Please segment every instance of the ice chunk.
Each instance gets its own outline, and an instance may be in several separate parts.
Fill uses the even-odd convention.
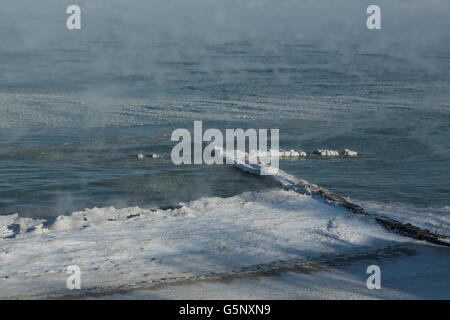
[[[320,156],[325,157],[332,157],[339,156],[339,152],[334,150],[324,149],[318,149],[313,152],[313,153]]]
[[[292,149],[288,151],[278,150],[270,149],[272,150],[266,151],[254,150],[250,152],[250,155],[254,157],[306,157],[307,155],[304,151],[298,150],[294,150]]]
[[[162,155],[155,153],[154,153],[150,156],[154,159],[161,159],[164,157]]]
[[[345,149],[340,153],[345,156],[352,157],[358,156],[358,153],[356,151],[348,150],[350,149]]]

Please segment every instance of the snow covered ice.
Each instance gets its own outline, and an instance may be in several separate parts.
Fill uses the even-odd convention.
[[[318,149],[313,152],[313,153],[320,156],[325,157],[332,157],[339,156],[339,152],[334,150],[322,149]]]
[[[291,149],[287,151],[283,150],[270,150],[268,151],[254,150],[250,152],[250,156],[257,157],[306,157],[307,155],[305,151]]]
[[[358,153],[355,151],[353,151],[349,149],[345,149],[340,153],[345,156],[352,157],[358,156]]]
[[[228,198],[204,198],[182,205],[179,209],[167,210],[152,210],[135,207],[116,209],[112,207],[90,209],[47,221],[24,218],[13,215],[0,217],[0,259],[2,263],[0,274],[0,298],[50,297],[68,294],[65,285],[66,274],[61,271],[68,265],[79,265],[83,275],[83,288],[91,292],[110,291],[120,287],[131,289],[169,281],[191,280],[237,273],[251,267],[270,263],[295,259],[313,259],[325,254],[355,254],[394,244],[405,243],[412,240],[385,230],[369,217],[353,215],[343,209],[331,206],[316,199],[290,191],[273,191],[246,193]]]

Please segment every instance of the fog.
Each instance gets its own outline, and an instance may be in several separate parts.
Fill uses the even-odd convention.
[[[447,89],[450,71],[450,18],[450,1],[377,1],[381,8],[381,30],[368,30],[366,26],[367,8],[372,1],[346,0],[337,2],[329,0],[240,1],[236,0],[154,0],[150,1],[88,0],[72,1],[44,0],[37,2],[18,0],[1,2],[0,8],[0,127],[33,125],[71,125],[73,119],[81,116],[87,125],[104,126],[119,123],[125,103],[132,108],[145,102],[132,98],[170,101],[203,98],[218,101],[271,99],[296,100],[300,96],[342,96],[344,90],[361,97],[372,99],[382,95],[387,99],[398,100],[398,95],[427,101],[431,106],[445,104],[450,95]],[[74,3],[81,7],[81,30],[67,30],[66,25],[66,7]],[[395,78],[396,84],[406,83],[394,98],[390,83]],[[161,113],[173,111],[172,116],[177,117],[179,112],[165,105]],[[73,113],[68,121],[65,114],[68,109]],[[145,123],[132,118],[131,124]]]
[[[210,121],[219,127],[250,127],[281,128],[281,145],[289,141],[292,148],[336,146],[353,148],[364,153],[387,149],[386,153],[406,152],[404,139],[408,139],[408,152],[417,154],[417,144],[439,157],[448,157],[450,58],[450,2],[446,1],[284,0],[149,0],[70,0],[3,0],[0,5],[0,155],[14,164],[20,159],[52,161],[51,152],[64,156],[56,162],[76,161],[90,165],[90,156],[99,156],[96,150],[103,150],[107,158],[114,149],[134,166],[135,154],[142,152],[141,145],[132,145],[136,135],[150,135],[159,124],[169,133],[171,128],[190,128],[194,120]],[[81,7],[81,30],[66,29],[67,7],[73,3]],[[377,3],[381,8],[381,30],[367,30],[367,6]],[[66,156],[64,143],[75,141],[96,147],[85,154],[76,149]],[[16,198],[16,175],[10,179],[12,203]],[[63,194],[59,206],[76,201]],[[80,190],[85,190],[83,178],[73,184]],[[49,177],[60,176],[49,164]],[[152,153],[154,147],[149,140],[147,152]],[[36,144],[49,145],[41,149],[33,149]],[[132,175],[132,168],[124,171],[124,176]],[[74,177],[84,171],[73,169]],[[113,130],[119,126],[130,130]],[[36,126],[45,131],[35,131]],[[103,128],[96,132],[91,128]],[[105,178],[94,176],[92,180]]]
[[[441,73],[442,67],[434,57],[449,50],[450,5],[449,1],[378,1],[382,14],[382,30],[371,31],[366,28],[366,7],[374,1],[294,1],[181,0],[125,1],[114,0],[74,1],[45,0],[41,1],[7,0],[0,3],[1,69],[1,82],[3,89],[23,91],[24,85],[33,86],[33,90],[46,91],[45,84],[53,85],[53,90],[69,90],[64,84],[71,85],[71,91],[78,89],[85,91],[93,85],[108,84],[114,87],[121,79],[117,76],[135,76],[137,80],[145,80],[166,89],[176,84],[183,69],[174,65],[193,66],[190,70],[210,75],[219,70],[224,72],[214,74],[214,80],[219,84],[234,71],[264,63],[262,56],[280,58],[267,61],[274,66],[292,66],[293,62],[283,60],[296,45],[314,45],[330,54],[322,65],[331,70],[343,70],[358,73],[366,72],[348,66],[357,54],[383,54],[406,61],[431,73]],[[66,30],[66,7],[71,4],[80,5],[82,12],[82,30]],[[387,60],[388,67],[394,70],[405,66],[394,60]],[[372,68],[377,68],[376,56]],[[41,85],[36,88],[36,81],[42,81]]]

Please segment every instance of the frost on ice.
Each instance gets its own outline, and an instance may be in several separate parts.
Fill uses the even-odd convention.
[[[349,149],[344,149],[340,154],[339,152],[335,150],[323,149],[318,149],[314,151],[313,154],[323,157],[337,157],[341,155],[344,156],[350,157],[354,157],[358,155],[358,153]]]
[[[306,152],[299,150],[294,150],[292,149],[287,151],[279,150],[270,150],[268,151],[254,150],[250,152],[250,156],[257,157],[305,157],[307,156]]]
[[[339,156],[339,152],[334,150],[322,149],[318,149],[313,152],[313,153],[320,156],[325,157],[334,157]]]

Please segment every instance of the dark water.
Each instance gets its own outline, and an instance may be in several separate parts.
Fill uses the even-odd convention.
[[[17,212],[23,215],[39,217],[70,213],[84,208],[109,206],[124,207],[130,206],[155,207],[172,205],[206,196],[230,196],[251,190],[262,190],[276,186],[268,179],[258,178],[244,174],[225,166],[188,165],[174,166],[169,158],[174,143],[170,141],[170,132],[179,126],[139,126],[85,129],[39,129],[27,131],[19,139],[1,145],[0,162],[1,166],[0,207],[2,214]],[[442,149],[435,150],[410,134],[406,129],[378,132],[373,128],[356,128],[344,133],[336,134],[325,124],[320,125],[315,121],[295,121],[296,125],[292,125],[292,121],[285,121],[281,131],[281,145],[287,148],[299,148],[310,151],[318,147],[331,147],[339,150],[348,147],[359,151],[362,155],[353,159],[346,158],[324,159],[309,157],[303,160],[282,160],[279,167],[290,173],[326,187],[345,196],[368,201],[399,202],[421,206],[450,206],[449,159]],[[136,159],[139,153],[147,154],[158,153],[164,155],[164,159]],[[221,122],[206,122],[205,126],[219,128],[229,126]],[[2,130],[2,137],[14,136],[15,129]],[[231,123],[238,127],[248,128],[251,124],[240,122]],[[264,127],[277,127],[276,122],[268,121]],[[192,128],[192,123],[184,123],[180,127]],[[438,138],[443,133],[435,133]]]
[[[168,134],[150,135],[156,130],[151,126],[87,130],[67,137],[66,130],[44,130],[30,137],[21,138],[20,147],[12,147],[11,151],[2,153],[0,157],[2,182],[0,184],[0,208],[2,213],[18,212],[23,215],[44,217],[70,213],[83,208],[111,206],[122,207],[134,206],[151,207],[165,207],[206,196],[232,196],[248,190],[262,190],[275,185],[269,181],[245,175],[224,166],[174,166],[170,158],[170,152],[173,145]],[[151,159],[137,160],[137,154],[141,153],[148,155],[156,152],[164,155],[164,159]],[[27,139],[27,148],[22,147]]]
[[[444,16],[448,6],[441,8],[431,8],[422,21],[416,10],[408,13],[420,24],[412,31],[407,33],[408,19],[402,23],[387,10],[385,28],[396,31],[374,34],[349,23],[339,32],[321,32],[311,27],[307,36],[298,36],[292,25],[273,33],[246,25],[246,17],[235,17],[238,30],[201,27],[205,21],[187,24],[192,28],[170,28],[165,32],[153,33],[151,26],[141,29],[144,19],[121,21],[113,27],[87,16],[86,27],[78,33],[69,33],[58,27],[65,19],[51,18],[32,28],[25,18],[11,22],[7,16],[2,18],[0,59],[0,215],[16,212],[24,216],[43,217],[66,214],[89,207],[165,206],[206,196],[229,196],[250,190],[260,190],[275,187],[269,180],[249,176],[223,166],[174,166],[170,160],[171,147],[170,134],[176,128],[192,128],[194,120],[204,120],[204,128],[280,128],[282,148],[302,149],[309,152],[317,148],[352,149],[362,154],[356,158],[282,160],[281,169],[346,196],[365,201],[399,202],[422,207],[450,205],[450,52],[446,23],[426,24],[431,19],[437,21]],[[137,153],[151,154],[162,153],[165,159],[136,160]],[[263,15],[252,17],[265,28]],[[275,17],[281,27],[286,11]]]

